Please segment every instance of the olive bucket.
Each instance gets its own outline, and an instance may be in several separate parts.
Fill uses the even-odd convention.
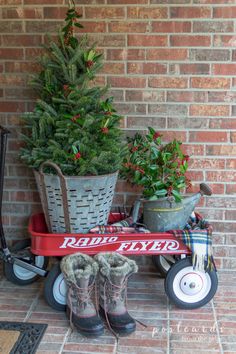
[[[162,232],[173,229],[183,229],[187,222],[189,217],[193,211],[196,205],[199,201],[201,197],[201,193],[200,192],[190,196],[184,196],[181,202],[176,203],[173,197],[167,198],[169,197],[159,199],[154,201],[143,200],[143,219],[144,223],[151,232]]]
[[[34,171],[42,205],[47,225],[50,232],[55,233],[86,233],[92,228],[98,225],[102,225],[107,223],[114,194],[115,187],[118,175],[118,172],[111,174],[96,176],[64,176],[57,165],[49,161],[44,163],[40,166],[39,171]],[[43,172],[45,167],[52,167],[58,174],[48,174]]]

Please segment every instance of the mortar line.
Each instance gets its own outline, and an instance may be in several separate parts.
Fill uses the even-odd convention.
[[[170,328],[170,316],[169,301],[168,296],[167,299],[167,354],[170,354],[170,331],[171,333]]]
[[[65,345],[67,340],[69,336],[72,332],[72,329],[69,327],[64,337],[64,339],[61,345],[61,348],[58,354],[62,354],[62,353],[64,349],[64,345]]]
[[[23,321],[24,322],[26,322],[29,318],[32,313],[33,310],[36,306],[38,302],[40,293],[38,293],[32,302],[32,304],[30,306],[29,310],[28,310],[26,315]]]
[[[213,314],[214,318],[215,326],[216,329],[218,342],[220,349],[221,354],[224,354],[223,348],[220,335],[219,327],[217,318],[216,311],[213,300],[211,302]]]

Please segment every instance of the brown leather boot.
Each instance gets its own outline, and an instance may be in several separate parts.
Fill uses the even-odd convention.
[[[100,313],[102,317],[106,319],[112,330],[121,335],[126,335],[135,331],[136,327],[136,322],[129,314],[126,307],[127,289],[127,285],[128,277],[135,272],[137,272],[138,268],[135,261],[131,260],[124,256],[117,253],[100,253],[94,257],[99,265],[99,295]]]
[[[94,289],[96,276],[98,271],[98,266],[97,262],[87,255],[79,253],[69,255],[63,258],[60,265],[68,288],[67,297],[67,314],[70,320],[71,325],[73,324],[78,330],[82,334],[86,336],[98,336],[103,334],[104,326],[97,312],[92,300],[91,296]]]

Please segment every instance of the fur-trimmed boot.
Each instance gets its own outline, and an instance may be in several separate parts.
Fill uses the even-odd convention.
[[[95,281],[98,270],[98,265],[96,261],[88,255],[80,253],[74,253],[76,254],[69,255],[63,258],[60,264],[63,275],[68,287],[67,298],[67,314],[70,320],[71,325],[73,324],[78,330],[82,334],[86,336],[91,336],[95,337],[103,334],[104,328],[103,322],[101,320],[93,303],[91,296],[95,286]]]
[[[127,285],[128,277],[135,272],[137,272],[138,268],[135,261],[131,260],[124,256],[117,253],[100,253],[95,256],[95,258],[99,265],[99,295],[100,313],[102,317],[106,319],[112,330],[121,335],[127,335],[135,331],[136,327],[136,321],[128,314],[126,304],[127,292]]]

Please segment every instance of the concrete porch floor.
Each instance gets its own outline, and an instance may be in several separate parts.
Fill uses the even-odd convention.
[[[151,353],[177,354],[208,353],[213,354],[220,353],[228,354],[236,353],[236,273],[232,271],[218,271],[219,288],[212,302],[198,310],[181,310],[170,304],[164,292],[164,281],[156,272],[146,273],[140,273],[133,275],[129,282],[128,303],[130,314],[149,326],[145,328],[138,324],[136,332],[130,336],[120,338],[118,345],[112,334],[107,329],[103,336],[96,339],[88,339],[71,330],[65,313],[55,311],[48,306],[44,300],[42,292],[44,279],[40,279],[31,285],[22,287],[14,285],[6,280],[1,271],[0,290],[0,320],[48,323],[48,328],[37,350],[37,354],[107,353],[153,354]]]

